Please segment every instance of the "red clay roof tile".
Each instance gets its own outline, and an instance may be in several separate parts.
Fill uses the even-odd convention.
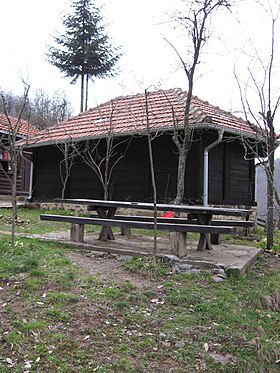
[[[21,119],[19,119],[9,116],[9,120],[7,117],[4,113],[0,113],[0,132],[2,131],[6,133],[8,133],[12,130],[14,130],[16,135],[27,137],[27,136],[31,136],[35,135],[38,131],[36,128],[31,125],[28,121]]]
[[[33,147],[68,141],[80,140],[85,138],[104,137],[111,129],[115,135],[143,133],[146,129],[147,124],[145,100],[145,94],[138,94],[124,97],[119,97],[91,109],[55,126],[39,132],[29,139],[27,145]],[[187,93],[179,89],[172,89],[168,90],[148,93],[148,114],[150,129],[160,131],[173,129],[173,117],[179,127],[183,125],[184,115],[184,104]],[[196,97],[192,97],[191,108],[189,121],[192,126],[197,127],[202,125],[223,127],[225,131],[234,132],[248,136],[253,136],[255,132],[246,121],[231,114]]]

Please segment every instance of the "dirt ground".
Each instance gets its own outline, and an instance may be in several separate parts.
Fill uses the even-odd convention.
[[[108,254],[96,254],[90,253],[90,254],[73,251],[66,256],[74,263],[74,264],[87,270],[89,274],[98,277],[103,280],[113,280],[119,282],[123,282],[128,281],[132,283],[136,288],[140,289],[144,289],[149,288],[155,286],[155,282],[151,279],[135,274],[131,272],[124,267],[123,262],[127,257],[122,257],[114,255]]]
[[[122,282],[129,281],[137,288],[142,289],[154,287],[156,283],[153,279],[136,273],[135,274],[125,268],[123,264],[124,260],[128,259],[129,257],[112,254],[102,253],[85,252],[78,250],[74,250],[66,255],[75,265],[76,265],[87,270],[89,274],[97,277],[103,280],[113,280]],[[263,257],[265,264],[266,271],[269,271],[278,269],[280,264],[280,255],[268,252],[264,252]]]

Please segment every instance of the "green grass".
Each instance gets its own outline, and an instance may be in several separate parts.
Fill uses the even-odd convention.
[[[53,372],[157,372],[213,372],[278,372],[280,356],[280,259],[266,253],[246,277],[238,278],[231,277],[220,283],[215,283],[209,274],[191,274],[171,275],[169,266],[146,259],[133,258],[123,264],[132,277],[117,281],[111,276],[104,280],[73,264],[67,256],[71,249],[57,243],[17,237],[16,245],[12,247],[7,236],[1,236],[0,244],[0,372],[21,372],[26,371]],[[22,209],[21,220],[29,219],[28,232],[42,232],[46,222],[37,221],[41,211],[26,211]],[[92,259],[93,268],[100,260],[110,260],[105,258]],[[57,222],[44,229],[57,229]]]
[[[34,210],[22,207],[18,208],[18,220],[16,223],[16,233],[34,234],[38,234],[42,233],[53,232],[55,227],[57,231],[65,229],[69,229],[69,224],[63,223],[57,223],[54,226],[53,222],[43,221],[40,220],[40,214],[59,214],[70,215],[74,213],[60,210]],[[0,211],[0,217],[1,231],[5,231],[9,232],[11,225],[11,209],[3,208]]]
[[[230,244],[236,244],[245,246],[258,247],[264,249],[265,249],[266,245],[266,237],[264,229],[260,227],[258,227],[248,234],[248,236],[244,235],[239,236],[241,237],[236,237],[229,235],[222,235],[223,239]],[[277,252],[280,251],[280,230],[279,230],[274,233],[274,245],[273,250]]]
[[[152,271],[153,279],[148,288],[140,290],[129,281],[118,282],[101,280],[74,266],[65,256],[68,252],[67,248],[47,242],[43,244],[35,240],[20,239],[16,248],[12,253],[10,247],[3,238],[0,243],[3,259],[0,265],[0,286],[6,306],[2,308],[4,317],[0,326],[1,345],[0,360],[0,371],[9,370],[8,357],[14,362],[13,372],[22,372],[25,361],[33,361],[34,370],[72,372],[80,371],[129,372],[147,371],[151,372],[168,371],[173,367],[175,372],[200,371],[227,372],[247,372],[277,371],[280,354],[280,316],[276,309],[270,309],[264,300],[279,291],[280,269],[279,263],[272,268],[270,259],[263,258],[247,277],[238,279],[230,278],[222,283],[213,283],[210,275],[182,275],[170,276],[160,263],[151,266],[150,260],[146,261],[146,267]],[[125,264],[135,273],[151,277],[143,268],[145,260],[134,259]],[[215,356],[231,357],[230,363],[223,365],[215,360]],[[67,277],[67,291],[63,284]],[[38,274],[34,273],[34,266]]]
[[[151,258],[140,258],[142,257],[136,258],[136,257],[129,260],[127,260],[124,265],[128,269],[132,272],[142,273],[143,274],[150,277],[157,277],[160,275],[166,275],[169,273],[170,269],[167,265],[164,265],[164,263],[156,262]]]

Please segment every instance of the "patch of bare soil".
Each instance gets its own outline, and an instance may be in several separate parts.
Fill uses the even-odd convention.
[[[280,253],[278,252],[271,252],[265,251],[263,255],[263,259],[265,263],[265,271],[273,271],[278,269],[280,265]]]
[[[132,273],[124,267],[123,262],[126,257],[121,257],[116,255],[104,254],[88,254],[91,256],[87,256],[86,254],[74,251],[66,255],[70,260],[78,266],[86,269],[88,273],[103,280],[113,280],[119,282],[123,282],[128,281],[132,283],[136,288],[150,288],[155,286],[155,282],[151,279],[144,277],[139,274]]]

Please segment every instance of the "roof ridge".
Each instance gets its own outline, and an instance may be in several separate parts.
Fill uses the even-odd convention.
[[[236,119],[242,120],[243,121],[247,123],[247,121],[243,118],[239,116],[234,115],[233,113],[228,110],[222,109],[217,105],[215,105],[198,97],[199,96],[194,96],[193,95],[192,100],[193,98],[203,103],[208,106],[212,106],[211,107]]]
[[[100,104],[97,104],[96,106],[89,109],[88,110],[78,114],[77,116],[79,116],[89,112],[92,111],[96,110],[99,107],[107,106],[110,102],[113,102],[123,100],[128,100],[133,98],[144,97],[145,93],[145,92],[141,93],[136,93],[132,94],[124,95],[117,96]],[[181,88],[170,88],[168,89],[161,89],[154,91],[150,91],[148,92],[149,94],[158,95],[159,93],[163,93],[175,91],[176,90],[184,92]]]

